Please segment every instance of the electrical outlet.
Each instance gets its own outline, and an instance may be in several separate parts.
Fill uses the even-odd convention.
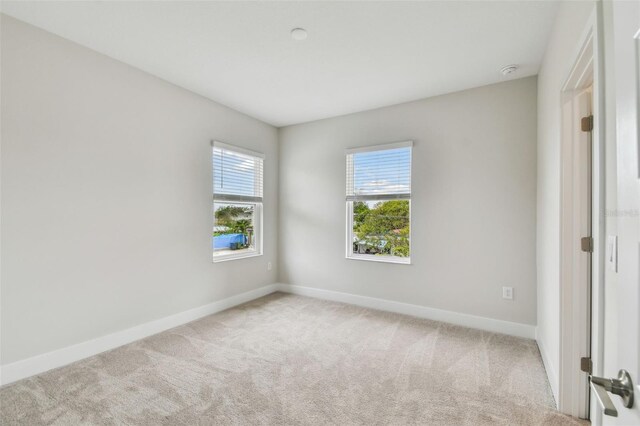
[[[270,271],[272,270],[272,264],[273,263],[269,262],[267,264],[267,270]]]
[[[512,300],[513,300],[513,287],[502,287],[502,295],[503,299]]]

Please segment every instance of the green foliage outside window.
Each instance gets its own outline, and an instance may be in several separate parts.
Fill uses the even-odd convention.
[[[227,205],[217,209],[215,212],[215,225],[228,228],[223,231],[215,231],[214,236],[222,235],[232,233],[238,233],[247,234],[249,228],[252,228],[252,223],[253,207],[249,207],[233,205]]]
[[[391,200],[378,202],[371,207],[365,202],[357,201],[353,203],[353,229],[357,240],[354,244],[354,252],[371,254],[390,255],[402,257],[409,257],[410,209],[409,200]]]

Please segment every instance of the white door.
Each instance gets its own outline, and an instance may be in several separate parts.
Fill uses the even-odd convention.
[[[639,166],[640,78],[640,1],[612,1],[612,22],[607,23],[613,37],[613,57],[615,70],[615,110],[617,157],[617,209],[610,213],[616,216],[618,243],[618,272],[615,282],[607,290],[615,299],[614,312],[609,312],[614,318],[605,327],[611,334],[604,348],[605,368],[604,374],[606,378],[616,377],[619,369],[625,369],[630,373],[635,393],[635,402],[631,408],[626,408],[618,395],[608,394],[618,413],[617,417],[603,415],[603,425],[640,425],[640,317],[640,171]]]

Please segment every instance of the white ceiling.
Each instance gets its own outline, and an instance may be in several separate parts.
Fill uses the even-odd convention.
[[[281,126],[350,113],[489,84],[505,80],[499,71],[505,65],[515,63],[522,67],[509,79],[537,74],[556,11],[556,1],[310,2],[198,2],[176,1],[154,2],[111,1],[103,2],[59,2],[3,1],[2,12],[146,71],[161,78],[276,126]],[[309,37],[303,42],[290,38],[290,29],[304,27]]]

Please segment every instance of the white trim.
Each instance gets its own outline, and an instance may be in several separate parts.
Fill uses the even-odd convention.
[[[161,332],[250,301],[277,291],[277,285],[271,284],[243,293],[226,298],[206,305],[152,321],[127,329],[103,336],[84,342],[15,362],[0,366],[0,384],[3,385],[56,368],[61,367],[80,360]]]
[[[591,344],[592,374],[603,377],[604,367],[604,295],[605,273],[606,233],[606,217],[604,213],[606,206],[606,143],[607,139],[606,124],[605,87],[606,89],[603,20],[603,2],[598,2],[590,18],[590,24],[593,29],[593,66],[594,70],[593,81],[593,94],[592,105],[594,117],[593,147],[592,206],[592,234],[594,238],[594,249],[592,259],[591,329]],[[592,394],[590,398],[589,418],[593,426],[598,426],[602,424],[602,412],[598,405],[597,399]]]
[[[263,254],[254,250],[250,251],[237,254],[233,253],[218,255],[213,255],[213,263],[217,263],[235,260],[262,256]]]
[[[334,301],[385,311],[408,315],[462,326],[477,329],[520,337],[534,339],[536,326],[532,325],[512,322],[450,311],[423,306],[388,300],[316,288],[285,284],[276,284],[277,290],[288,293]]]
[[[399,302],[315,288],[278,283],[265,286],[199,307],[77,344],[4,365],[0,366],[0,385],[4,385],[66,365],[98,354],[210,315],[270,294],[277,291],[351,304],[368,308],[392,312],[493,332],[533,339],[535,335],[535,326],[460,313]]]
[[[346,234],[345,241],[345,257],[348,259],[350,255],[353,251],[353,239],[352,235],[353,231],[353,201],[346,201],[346,225],[345,230]]]
[[[410,200],[412,193],[386,193],[384,194],[374,194],[354,195],[350,195],[346,197],[346,201],[375,201],[398,200]]]
[[[226,203],[245,203],[249,204],[254,203],[263,203],[263,197],[237,195],[221,194],[215,194],[213,198],[213,202]]]
[[[362,254],[347,254],[346,259],[351,260],[356,260],[374,262],[388,263],[410,265],[411,263],[411,257],[403,257],[387,255],[381,256]]]
[[[231,151],[259,158],[265,160],[265,154],[260,152],[254,151],[241,147],[224,143],[217,140],[212,140],[211,143],[212,147]]]
[[[391,143],[375,145],[369,145],[362,147],[347,148],[345,151],[346,154],[350,154],[366,152],[388,150],[414,146],[413,145],[413,141],[411,140],[406,141]]]
[[[599,10],[597,5],[588,20],[572,55],[573,64],[567,75],[560,93],[562,116],[560,180],[560,271],[559,338],[558,371],[547,370],[550,383],[558,382],[556,399],[560,412],[585,419],[589,414],[596,424],[598,412],[593,410],[595,398],[591,397],[591,407],[587,407],[588,391],[587,375],[581,372],[579,366],[580,357],[585,355],[590,347],[594,375],[602,374],[602,351],[598,348],[602,343],[602,302],[604,275],[604,215],[604,134],[603,130],[604,121],[601,49],[601,36],[598,28]],[[581,134],[575,115],[577,110],[573,98],[590,83],[592,84],[592,114],[594,118],[594,128],[592,134],[591,174],[592,178],[591,199],[591,235],[595,243],[590,264],[584,262],[584,255],[579,249],[579,237],[584,236],[577,218],[581,217],[579,186],[582,182],[579,171],[577,135]],[[591,278],[591,306],[587,304],[588,298],[583,282],[584,267],[589,267]],[[591,322],[591,336],[585,333]]]
[[[553,395],[555,400],[556,408],[558,407],[559,385],[559,376],[553,367],[553,363],[550,361],[549,354],[546,348],[541,340],[537,338],[537,327],[536,330],[536,341],[538,345],[539,350],[546,372]]]

